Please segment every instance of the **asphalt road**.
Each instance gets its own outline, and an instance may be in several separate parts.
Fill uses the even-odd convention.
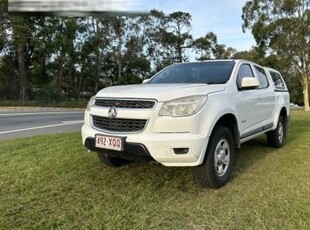
[[[65,111],[38,111],[6,112],[0,111],[0,139],[9,139],[30,136],[52,133],[58,133],[75,131],[79,131],[83,123],[83,110],[67,110]]]

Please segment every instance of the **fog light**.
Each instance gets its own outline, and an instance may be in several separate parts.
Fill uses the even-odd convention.
[[[189,148],[173,148],[175,154],[187,154],[189,152]]]

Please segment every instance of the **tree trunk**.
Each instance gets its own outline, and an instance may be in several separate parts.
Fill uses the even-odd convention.
[[[74,87],[73,85],[74,91],[74,95],[79,101],[79,95],[80,97],[79,93],[80,95],[79,88],[79,79],[78,72],[77,74],[74,70],[73,72],[74,78]]]
[[[122,70],[121,62],[122,61],[118,60],[118,69],[117,82],[119,85],[121,78],[121,68]]]
[[[95,52],[96,54],[96,62],[97,70],[96,68],[95,86],[95,90],[94,88],[95,93],[97,93],[99,89],[99,82],[101,75],[101,53],[100,49],[101,43],[100,45],[101,35],[101,31],[99,25],[99,20],[95,19],[94,20],[94,25],[96,37],[96,43],[97,47]]]
[[[307,75],[303,75],[302,80],[303,78],[303,91],[304,101],[304,105],[305,111],[310,111],[309,104],[309,79]]]
[[[78,83],[78,89],[77,89],[80,96],[81,89],[82,87],[83,75],[83,74],[80,74],[80,77]]]
[[[181,43],[180,45],[178,41],[177,48],[178,61],[182,63],[183,62],[182,51],[182,45]],[[178,35],[181,36],[181,35],[182,34]]]
[[[63,97],[62,96],[62,81],[63,73],[63,69],[64,59],[63,54],[62,52],[60,59],[60,63],[59,68],[60,68],[58,72],[57,79],[57,90],[59,98]]]
[[[28,97],[27,92],[27,76],[26,69],[24,44],[23,43],[19,43],[17,48],[18,60],[19,72],[20,84],[19,95],[19,99],[23,101],[27,101]]]
[[[94,91],[95,95],[97,93],[99,88],[99,84],[97,80],[95,83]]]
[[[95,81],[95,93],[99,92],[98,91],[99,86],[99,82],[101,74],[101,54],[99,48],[99,44],[96,50],[96,63],[97,67]]]

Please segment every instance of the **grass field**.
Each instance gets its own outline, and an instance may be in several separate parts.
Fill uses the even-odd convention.
[[[267,148],[265,137],[258,138],[245,144],[238,150],[234,172],[229,184],[218,190],[202,189],[193,181],[191,168],[173,168],[136,163],[117,169],[112,169],[101,166],[95,154],[87,152],[82,146],[79,133],[51,135],[0,142],[0,229],[12,229],[16,228],[31,229],[171,229],[304,229],[310,229],[310,114],[303,111],[293,111],[290,126],[290,134],[285,146],[280,149]]]

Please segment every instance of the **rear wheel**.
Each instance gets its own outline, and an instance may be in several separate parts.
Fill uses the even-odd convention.
[[[278,124],[276,129],[267,133],[267,142],[269,146],[279,148],[283,146],[285,134],[285,124],[286,126],[285,120],[281,115],[279,118]]]
[[[230,130],[224,126],[217,126],[214,131],[210,138],[208,146],[203,164],[198,166],[194,167],[194,176],[200,185],[203,187],[219,188],[226,184],[231,174],[233,166],[235,155],[235,151],[233,139],[232,135]]]
[[[130,161],[124,159],[108,156],[106,153],[102,152],[97,152],[97,154],[100,160],[104,165],[115,168],[117,167],[121,167],[122,166],[130,163]]]

